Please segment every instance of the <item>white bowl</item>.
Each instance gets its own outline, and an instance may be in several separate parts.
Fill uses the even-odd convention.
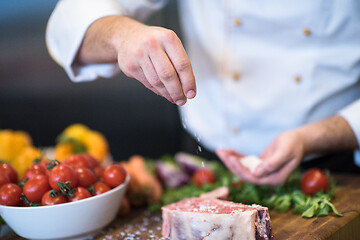
[[[85,199],[79,201],[50,206],[28,207],[12,207],[0,205],[0,214],[13,231],[20,236],[29,239],[45,239],[50,240],[63,239],[85,239],[94,234],[115,219],[130,178],[128,174],[124,183],[105,193]]]

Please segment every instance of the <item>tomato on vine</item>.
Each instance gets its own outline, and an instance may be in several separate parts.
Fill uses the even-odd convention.
[[[70,188],[75,188],[78,184],[78,177],[76,171],[70,166],[64,163],[61,163],[53,168],[50,173],[49,178],[49,183],[52,189],[56,190],[60,190],[60,186],[59,188],[58,183],[59,182],[66,184]]]
[[[35,203],[40,203],[45,192],[49,191],[50,189],[49,180],[48,182],[48,177],[44,175],[36,175],[31,178],[27,180],[23,187],[23,192],[26,197],[30,202]]]
[[[99,165],[95,167],[94,166],[93,171],[95,175],[98,179],[101,179],[103,175],[105,168],[101,165]]]
[[[22,201],[21,200],[21,196],[22,192],[21,188],[17,185],[13,183],[6,183],[8,184],[4,184],[0,189],[0,203],[1,205],[12,206],[19,206]]]
[[[119,164],[114,164],[105,168],[105,169],[102,176],[104,182],[108,185],[113,188],[121,184],[125,181],[126,176],[126,172],[123,166]]]
[[[2,172],[0,172],[0,187],[7,183],[10,183],[10,180],[8,176]]]
[[[94,184],[96,181],[97,180],[95,175],[89,168],[81,167],[74,170],[77,172],[78,178],[78,185],[83,187],[87,188]]]
[[[79,201],[80,200],[88,198],[92,196],[90,192],[86,188],[82,187],[76,187],[76,191],[74,192],[74,196],[72,197],[68,197],[69,202]]]
[[[215,183],[216,181],[216,177],[213,171],[209,169],[205,168],[201,168],[201,169],[196,170],[192,177],[192,180],[196,187],[201,188],[204,184],[208,184]]]
[[[37,175],[44,175],[48,176],[48,171],[44,165],[45,164],[38,163],[33,165],[32,165],[26,170],[24,175],[24,179],[28,178],[29,179]]]
[[[112,189],[106,184],[103,182],[99,181],[97,182],[93,185],[94,187],[94,195],[98,195],[106,192]]]
[[[87,153],[84,153],[82,154],[84,158],[85,158],[91,163],[91,167],[92,169],[100,165],[99,159],[98,161],[95,157],[94,157],[91,155]]]
[[[6,163],[1,163],[0,166],[0,172],[2,172],[7,175],[12,183],[16,183],[18,180],[18,174],[14,167],[13,168],[10,164]]]
[[[44,206],[48,206],[53,205],[60,204],[68,202],[67,199],[67,197],[59,192],[60,191],[49,190],[42,196],[41,205]]]
[[[64,162],[65,163],[69,165],[75,169],[78,168],[83,167],[87,168],[91,168],[92,166],[92,162],[90,162],[90,160],[82,154],[74,154],[67,158]]]

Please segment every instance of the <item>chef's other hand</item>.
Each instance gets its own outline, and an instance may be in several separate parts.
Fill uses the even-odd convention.
[[[291,131],[286,131],[277,136],[273,142],[267,147],[260,157],[262,161],[255,170],[254,175],[255,178],[259,179],[258,183],[264,185],[283,185],[286,181],[289,176],[299,165],[304,155],[304,142],[301,136],[297,130],[293,130]]]
[[[230,171],[241,178],[243,180],[249,182],[254,183],[254,177],[248,168],[244,166],[241,162],[241,159],[246,156],[232,149],[217,149],[216,153]]]
[[[174,32],[165,28],[145,25],[130,18],[121,16],[109,16],[100,19],[93,23],[89,28],[85,36],[77,58],[77,61],[81,64],[87,64],[97,62],[113,62],[117,61],[120,68],[128,77],[134,78],[140,82],[155,93],[180,106],[186,103],[188,98],[194,98],[196,94],[196,84],[191,64],[180,40]]]
[[[240,159],[245,156],[232,150],[217,150],[217,154],[219,157],[230,170],[244,181],[259,185],[269,185],[278,186],[284,184],[289,176],[299,165],[304,154],[304,148],[303,141],[300,134],[296,130],[292,131],[287,131],[277,136],[273,142],[267,147],[260,157],[262,161],[257,167],[253,173],[246,167],[242,165]]]

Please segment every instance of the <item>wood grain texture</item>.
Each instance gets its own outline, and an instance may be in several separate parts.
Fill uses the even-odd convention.
[[[299,215],[295,215],[290,212],[283,214],[278,213],[274,211],[270,212],[272,226],[276,240],[285,240],[289,239],[294,240],[360,240],[360,175],[337,175],[336,177],[338,188],[335,193],[335,198],[333,202],[336,207],[344,217],[338,217],[333,214],[325,217],[305,219]],[[117,239],[126,239],[127,236],[130,239],[139,239],[143,240],[150,239],[166,239],[161,237],[161,214],[151,214],[144,209],[134,210],[129,216],[118,218],[107,227],[97,234],[94,240]],[[2,238],[5,240],[15,239],[13,240],[23,239],[13,233]]]

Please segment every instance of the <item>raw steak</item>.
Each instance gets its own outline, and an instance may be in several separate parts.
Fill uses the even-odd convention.
[[[247,205],[216,199],[190,198],[163,207],[162,210],[163,223],[162,228],[162,235],[173,240],[248,240],[269,240],[274,239],[270,224],[270,216],[267,208],[257,205]]]

